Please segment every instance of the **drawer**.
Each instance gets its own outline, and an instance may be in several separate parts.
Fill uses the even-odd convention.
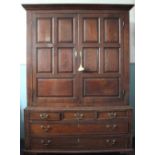
[[[62,120],[66,121],[77,120],[103,120],[114,119],[127,117],[128,115],[127,111],[96,111],[74,111],[58,112],[40,112],[36,111],[38,112],[30,112],[30,120],[37,120],[58,121]]]
[[[44,124],[46,123],[31,124],[30,127],[31,134],[34,136],[42,136],[59,135],[63,135],[80,134],[96,134],[94,133],[100,134],[104,133],[109,134],[128,133],[128,129],[129,129],[127,120],[126,122],[112,123],[94,123],[82,123],[76,124],[70,123],[70,124],[65,123],[59,124]]]
[[[76,112],[70,111],[68,112],[64,112],[63,117],[64,120],[92,120],[97,118],[97,113],[95,112],[85,112],[79,111],[81,112],[74,111]]]
[[[87,136],[78,136],[62,137],[44,138],[32,138],[31,141],[31,149],[84,149],[82,150],[87,149],[91,150],[98,149],[115,149],[128,148],[129,144],[129,139],[128,137],[124,137],[106,136],[106,137],[101,135],[99,136],[95,136],[89,135]]]
[[[76,145],[77,141],[76,143],[76,138],[74,137],[57,137],[55,138],[32,138],[31,141],[31,148],[34,149],[47,149],[56,148],[60,149],[61,148],[68,147],[68,148],[72,145]]]
[[[54,121],[58,121],[62,118],[59,116],[61,116],[59,112],[31,112],[30,115],[30,119],[33,120],[49,120]]]
[[[103,149],[101,148],[108,149],[113,149],[128,148],[129,144],[129,140],[128,138],[120,137],[105,137],[101,135],[102,136],[96,136],[92,137],[94,136],[86,137],[81,137],[77,138],[78,144],[81,148],[94,149],[94,148],[99,149]]]
[[[107,112],[98,112],[98,119],[100,120],[113,119],[127,117],[128,113],[127,115],[127,111],[109,111]]]

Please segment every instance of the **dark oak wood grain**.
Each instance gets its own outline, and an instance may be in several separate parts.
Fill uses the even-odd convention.
[[[58,51],[58,73],[73,73],[73,70],[75,70],[74,63],[74,53],[73,48],[59,48]]]
[[[98,18],[84,18],[83,21],[83,41],[86,42],[98,42],[99,30]]]
[[[50,42],[51,40],[52,32],[51,34],[52,28],[51,19],[45,19],[47,18],[43,19],[38,19],[37,22],[37,41],[40,42]]]
[[[96,149],[113,149],[111,150],[118,148],[127,148],[128,146],[128,139],[126,136],[125,138],[119,137],[105,137],[101,135],[102,136],[95,136],[89,135],[89,137],[80,136],[64,137],[45,138],[33,138],[31,141],[32,148],[37,149],[43,150],[46,149],[46,150],[57,149],[63,150],[64,149],[72,150],[76,149],[85,150],[86,148],[90,150],[91,151],[92,149],[93,151],[94,145]],[[97,144],[99,145],[96,145]]]
[[[83,48],[83,65],[86,71],[86,72],[90,73],[88,72],[94,73],[92,72],[97,72],[98,74],[99,70],[99,49],[97,48]]]
[[[69,42],[71,42],[72,44],[73,40],[73,34],[74,36],[73,29],[73,19],[71,18],[58,18],[58,42],[64,43]]]
[[[52,52],[50,48],[41,48],[37,50],[37,71],[40,72],[52,72]]]
[[[118,89],[119,91],[119,84],[118,79],[112,79],[108,78],[108,79],[97,78],[93,78],[89,79],[88,78],[84,80],[84,89],[83,87],[84,92],[84,96],[102,96],[100,97],[105,96],[118,96],[119,94]]]
[[[112,42],[112,43],[114,42],[119,43],[120,37],[119,39],[120,27],[120,23],[119,18],[115,18],[111,17],[109,18],[105,18],[104,21],[104,29],[105,27],[104,33],[105,31],[104,37],[104,41],[107,42]]]
[[[104,51],[105,55],[104,56],[104,63],[105,61],[104,67],[104,71],[107,72],[119,72],[120,68],[120,61],[119,63],[120,57],[119,59],[120,55],[120,52],[118,48],[105,48]]]
[[[70,79],[38,79],[38,96],[41,97],[62,97],[60,96],[65,97],[69,96],[72,97],[73,95],[73,81]]]
[[[99,122],[97,123],[92,121],[91,123],[86,123],[88,122],[76,124],[72,123],[67,123],[57,124],[51,123],[53,124],[47,123],[41,123],[41,122],[33,124],[30,125],[30,131],[32,136],[37,137],[42,137],[43,135],[46,137],[50,137],[54,135],[74,135],[85,134],[83,135],[92,134],[127,134],[128,132],[128,126],[127,119],[125,123],[125,121],[113,123],[105,122]],[[79,119],[81,119],[80,117]]]
[[[101,153],[120,152],[128,154],[132,153],[132,109],[128,106],[129,102],[129,14],[129,10],[133,5],[120,5],[78,4],[74,5],[68,4],[60,5],[56,4],[50,5],[32,4],[24,4],[23,6],[27,11],[27,96],[28,106],[25,110],[25,153],[91,153]]]

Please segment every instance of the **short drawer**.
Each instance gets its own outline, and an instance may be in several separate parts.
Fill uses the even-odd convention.
[[[93,120],[97,118],[97,113],[93,111],[94,112],[85,112],[79,111],[81,112],[74,111],[76,112],[70,111],[66,112],[64,112],[63,117],[64,120]]]
[[[78,136],[62,137],[44,138],[32,138],[31,141],[31,149],[80,149],[84,150],[84,149],[88,150],[101,149],[119,149],[128,148],[129,144],[129,139],[128,137],[124,137],[106,136],[106,137],[101,135],[99,136],[95,136],[89,135],[87,136]]]
[[[63,135],[80,134],[96,134],[94,133],[100,134],[104,133],[102,134],[108,133],[109,134],[128,133],[129,128],[127,120],[126,122],[112,123],[92,123],[83,123],[76,124],[78,123],[73,124],[73,123],[68,124],[64,123],[60,124],[49,124],[51,123],[45,124],[46,123],[31,124],[30,127],[31,134],[34,136],[44,136],[59,135]]]
[[[127,111],[106,111],[108,112],[105,111],[103,112],[98,112],[98,119],[100,120],[113,119],[127,117]]]
[[[54,121],[58,121],[62,118],[59,116],[61,116],[59,112],[31,112],[30,115],[30,119],[33,120],[49,120]]]

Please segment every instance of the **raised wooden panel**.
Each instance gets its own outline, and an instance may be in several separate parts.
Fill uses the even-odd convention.
[[[58,18],[58,42],[63,43],[73,43],[73,18]]]
[[[98,18],[84,18],[83,21],[83,41],[86,42],[99,42],[99,28],[98,28],[99,26],[98,22]]]
[[[43,18],[37,20],[37,42],[48,42],[52,41],[52,21],[49,17],[49,19],[47,18],[43,19],[45,18],[41,19]]]
[[[38,87],[38,97],[72,97],[73,95],[73,80],[71,79],[38,79],[37,83]]]
[[[72,73],[73,71],[73,48],[59,48],[58,51],[58,72],[61,73]]]
[[[50,48],[41,48],[37,50],[37,62],[36,60],[37,66],[37,72],[51,72],[52,70],[52,52]]]
[[[83,51],[83,62],[85,70],[89,72],[98,72],[99,58],[99,49],[97,48],[84,48]]]
[[[84,94],[82,95],[86,96],[90,96],[88,97],[95,96],[118,96],[119,94],[119,80],[116,78],[94,78],[90,79],[84,79]]]
[[[120,29],[119,18],[105,18],[104,21],[104,40],[105,42],[114,43],[119,43],[120,39],[120,34],[119,36],[120,31],[119,33]]]
[[[104,59],[104,71],[107,72],[119,72],[119,48],[105,48],[104,51],[105,54]]]

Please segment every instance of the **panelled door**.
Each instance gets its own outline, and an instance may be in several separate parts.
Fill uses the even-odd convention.
[[[34,103],[39,105],[48,103],[53,104],[62,105],[65,103],[75,103],[78,101],[77,86],[77,68],[76,56],[77,54],[75,49],[77,48],[77,32],[78,28],[77,19],[77,15],[73,14],[36,14],[33,18],[33,26],[34,24],[33,31],[34,35],[33,54],[33,87],[34,91],[33,98]]]
[[[89,102],[94,104],[101,103],[105,103],[108,101],[118,101],[122,100],[123,96],[123,90],[122,86],[123,76],[122,74],[123,70],[123,23],[122,16],[118,14],[80,14],[80,29],[79,44],[81,55],[81,61],[84,71],[80,74],[81,90],[80,98],[82,103],[87,103]]]
[[[123,22],[121,14],[83,14],[85,13],[77,14],[40,14],[38,13],[33,15],[33,26],[32,30],[33,42],[32,48],[33,58],[33,102],[39,105],[50,104],[63,105],[72,104],[74,105],[91,103],[95,104],[100,103],[108,103],[108,101],[120,101],[123,97],[123,46]],[[83,71],[78,70],[83,67]]]

